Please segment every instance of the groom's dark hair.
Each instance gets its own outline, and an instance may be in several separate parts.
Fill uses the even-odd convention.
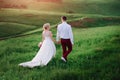
[[[62,18],[65,22],[67,19],[67,17],[66,16],[62,16]]]

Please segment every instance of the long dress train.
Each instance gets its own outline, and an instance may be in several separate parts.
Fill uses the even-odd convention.
[[[55,47],[54,43],[50,37],[49,32],[45,33],[44,32],[44,36],[45,38],[41,47],[36,55],[31,61],[20,63],[19,66],[27,67],[32,68],[36,66],[43,66],[47,65],[50,60],[55,56],[56,51],[56,47]]]

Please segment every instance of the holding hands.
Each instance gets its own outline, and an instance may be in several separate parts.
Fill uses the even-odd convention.
[[[61,44],[61,41],[60,40],[55,42],[58,44]]]

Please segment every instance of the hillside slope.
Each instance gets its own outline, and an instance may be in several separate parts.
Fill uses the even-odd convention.
[[[0,7],[3,8],[13,8],[28,9],[36,10],[45,11],[51,11],[58,12],[73,13],[94,14],[110,15],[115,15],[120,16],[120,1],[118,0],[106,0],[108,1],[102,0],[62,0],[62,1],[60,0],[60,3],[55,3],[53,1],[49,2],[51,1],[45,2],[41,2],[41,0],[40,1],[34,0],[9,0],[10,1],[4,0],[0,0],[2,1],[4,1],[0,3]],[[57,0],[56,0],[56,2],[59,1]],[[58,10],[59,8],[59,11]]]
[[[0,59],[1,57],[0,64],[1,64],[0,69],[0,79],[3,80],[3,79],[8,80],[21,80],[19,79],[26,80],[31,80],[29,79],[36,80],[119,80],[120,78],[119,74],[120,70],[120,59],[119,61],[120,55],[120,41],[119,43],[120,37],[120,26],[101,26],[103,27],[87,28],[83,29],[73,28],[74,38],[75,41],[74,44],[72,53],[68,56],[68,61],[67,63],[63,63],[60,59],[62,55],[61,46],[56,44],[57,51],[56,53],[56,57],[52,59],[48,65],[44,67],[37,67],[33,69],[32,69],[20,67],[17,65],[22,62],[31,60],[36,54],[38,50],[37,44],[41,41],[41,36],[40,38],[41,33],[38,33],[27,36],[11,39],[0,41]],[[56,29],[52,29],[53,35],[55,39],[56,33]]]

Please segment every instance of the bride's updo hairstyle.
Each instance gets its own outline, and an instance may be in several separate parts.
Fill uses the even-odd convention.
[[[50,23],[46,23],[43,25],[43,29],[46,30],[49,28],[50,28]]]

